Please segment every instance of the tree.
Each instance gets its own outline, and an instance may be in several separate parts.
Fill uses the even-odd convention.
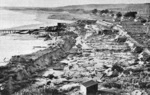
[[[109,13],[109,10],[107,9],[99,11],[101,12],[101,14],[105,13]]]
[[[147,21],[147,20],[143,18],[142,20],[141,18],[141,23],[146,23]]]
[[[95,14],[99,11],[97,9],[93,9],[92,12],[94,14]]]
[[[115,14],[111,14],[112,18],[114,15]]]
[[[126,17],[131,17],[135,18],[137,13],[138,12],[128,12],[123,15]]]
[[[119,18],[123,15],[121,14],[123,13],[119,12],[116,14],[117,18]]]

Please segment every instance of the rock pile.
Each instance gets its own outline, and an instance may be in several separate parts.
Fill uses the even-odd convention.
[[[55,47],[54,50],[46,49],[47,50],[37,52],[30,55],[16,56],[13,57],[10,66],[13,71],[17,68],[14,66],[18,66],[16,72],[13,74],[18,78],[14,79],[14,77],[8,79],[8,84],[12,84],[10,80],[23,80],[29,76],[34,75],[38,70],[43,69],[47,66],[55,64],[54,68],[50,68],[41,76],[37,78],[35,84],[33,84],[35,91],[41,89],[46,89],[43,87],[57,89],[57,92],[61,92],[61,95],[65,94],[70,95],[79,95],[80,91],[79,92],[78,86],[82,83],[88,80],[93,80],[98,82],[99,95],[113,94],[116,95],[149,95],[150,81],[150,77],[149,79],[150,74],[149,55],[146,56],[143,47],[137,46],[130,38],[127,34],[120,30],[111,28],[107,29],[104,25],[101,25],[95,21],[79,21],[71,26],[73,32],[79,34],[75,41],[72,36],[63,40],[65,41]],[[31,70],[26,69],[26,65],[30,66],[32,62]],[[22,73],[15,73],[17,72],[23,69]],[[6,66],[2,72],[6,69],[11,68]],[[29,91],[29,87],[24,90]],[[36,95],[41,95],[40,92]],[[2,77],[5,76],[1,74]],[[10,71],[9,74],[12,74]],[[65,58],[62,60],[60,59]],[[24,77],[21,76],[24,75]],[[22,77],[17,77],[20,76]]]
[[[51,66],[55,64],[60,60],[64,58],[68,55],[67,52],[68,51],[73,47],[75,43],[75,39],[73,37],[69,36],[64,36],[66,37],[62,37],[62,41],[61,41],[54,46],[56,47],[50,47],[46,49],[30,54],[25,55],[21,55],[13,56],[10,60],[10,61],[8,65],[4,67],[0,67],[1,72],[0,76],[0,82],[2,85],[3,90],[1,91],[2,95],[6,92],[11,93],[15,92],[24,87],[25,87],[31,83],[33,83],[35,80],[35,78],[41,76],[40,72],[46,69],[46,68]],[[10,87],[14,86],[13,87],[13,88]],[[5,94],[5,95],[9,95],[7,94]]]

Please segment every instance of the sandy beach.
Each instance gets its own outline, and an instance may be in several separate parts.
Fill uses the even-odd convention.
[[[37,29],[41,27],[52,26],[58,25],[56,24],[59,22],[65,23],[63,22],[67,23],[71,23],[75,21],[70,20],[66,20],[54,19],[49,19],[48,17],[51,15],[50,12],[43,12],[29,11],[18,11],[23,13],[26,14],[32,14],[36,16],[36,18],[34,20],[40,23],[34,24],[30,24],[17,27],[10,28],[8,29],[12,29],[13,30],[14,29],[15,30],[30,29]]]
[[[45,48],[34,48],[34,46],[38,46],[45,47],[48,45],[48,42],[41,38],[39,40],[39,38],[37,39],[34,35],[30,35],[24,34],[26,35],[12,34],[8,34],[4,36],[0,35],[0,53],[1,51],[0,56],[0,66],[5,65],[8,63],[3,61],[8,61],[13,55],[28,54],[35,52],[39,50],[43,49]],[[48,19],[49,14],[47,13],[32,12],[32,13],[33,16],[34,15],[36,16],[35,21],[40,23],[35,24],[31,24],[15,27],[11,28],[7,28],[10,29],[15,30],[32,29],[39,29],[40,27],[53,26],[57,25],[58,22],[61,22],[70,23],[74,21],[61,20],[53,19]],[[24,14],[31,14],[31,13],[31,12],[22,12]]]
[[[1,51],[0,56],[0,66],[5,65],[7,64],[7,60],[8,62],[9,60],[13,55],[28,54],[35,52],[39,50],[46,49],[44,48],[33,48],[36,46],[46,47],[48,46],[48,42],[46,40],[45,42],[43,38],[37,38],[33,35],[29,35],[27,34],[23,35],[15,34],[8,34],[10,35],[0,36],[0,53]]]

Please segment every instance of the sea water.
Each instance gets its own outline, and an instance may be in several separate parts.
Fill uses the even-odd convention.
[[[45,48],[33,48],[36,46],[47,47],[49,42],[47,42],[42,39],[37,39],[27,34],[25,35],[13,34],[10,34],[6,35],[0,35],[0,66],[6,65],[11,58],[12,56],[16,55],[29,54],[35,52],[39,50],[43,49]],[[6,10],[0,10],[0,30],[5,29],[16,27],[27,25],[30,25],[35,24],[35,25],[40,23],[41,25],[44,23],[34,20],[36,19],[36,15],[34,14],[27,14],[19,12]],[[48,23],[48,26],[56,25],[59,22],[66,22],[71,23],[71,22],[59,20],[50,19],[50,23]]]
[[[22,26],[27,25],[34,24],[38,24],[41,22],[34,20],[36,19],[36,15],[34,14],[27,14],[20,12],[14,11],[4,10],[0,9],[0,29],[5,29],[9,28]]]
[[[16,55],[29,54],[30,54],[39,50],[40,50],[44,49],[48,47],[48,42],[43,40],[44,39],[38,39],[33,37],[29,37],[31,36],[27,34],[26,35],[12,34],[8,34],[10,35],[0,36],[0,66],[6,65],[8,63],[12,56]],[[34,48],[37,46],[41,46],[43,48]]]

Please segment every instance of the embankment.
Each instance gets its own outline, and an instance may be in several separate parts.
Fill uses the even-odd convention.
[[[58,44],[53,47],[50,47],[44,50],[39,51],[31,54],[23,55],[13,56],[10,60],[9,64],[8,65],[4,67],[0,67],[1,74],[0,75],[0,83],[2,84],[2,88],[5,89],[1,91],[2,95],[8,95],[14,92],[19,90],[20,89],[29,85],[29,83],[35,82],[34,81],[35,78],[40,76],[41,71],[45,70],[46,68],[51,66],[55,64],[59,61],[67,56],[69,54],[67,53],[75,44],[75,38],[74,38],[70,36],[64,36]]]

